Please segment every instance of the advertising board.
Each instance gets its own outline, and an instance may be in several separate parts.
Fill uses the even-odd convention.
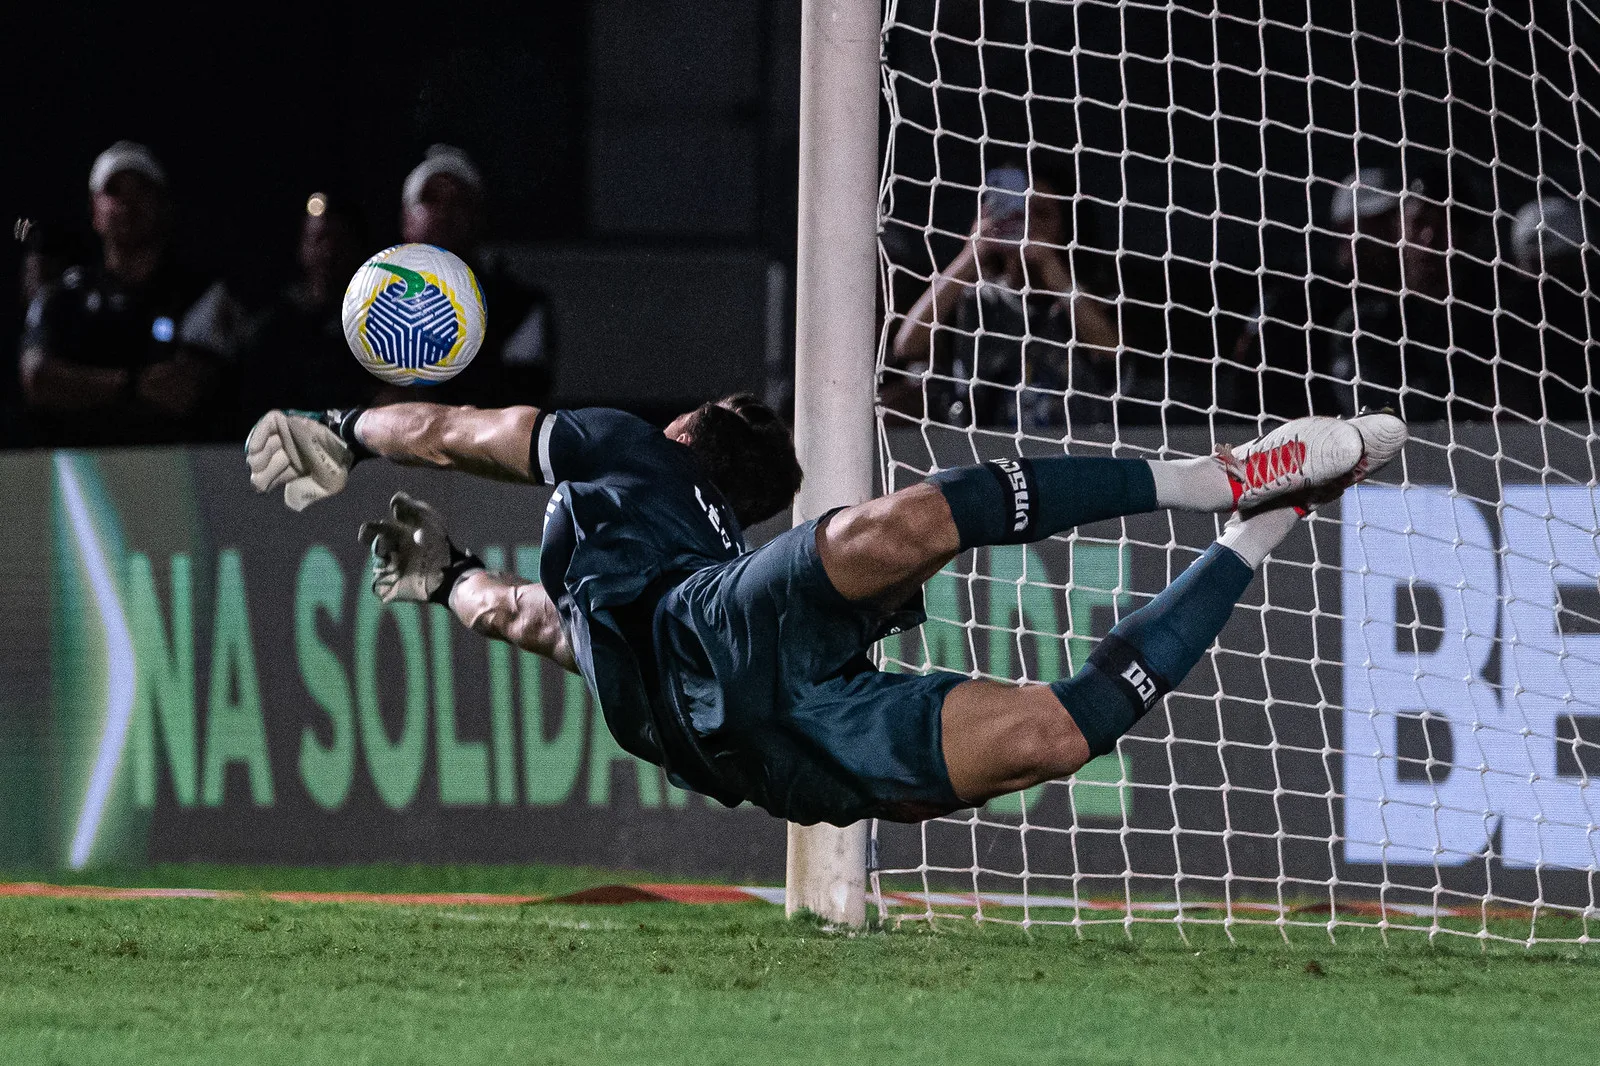
[[[440,608],[382,604],[366,590],[367,561],[353,531],[401,486],[442,509],[456,537],[494,564],[535,575],[545,491],[369,463],[344,494],[297,515],[250,491],[237,448],[206,447],[0,455],[0,535],[14,548],[0,562],[0,862],[29,869],[159,860],[319,863],[370,861],[561,862],[712,877],[782,878],[783,828],[758,809],[728,809],[677,789],[616,746],[578,678],[462,629]],[[1469,892],[1538,879],[1546,899],[1587,891],[1596,865],[1594,776],[1600,764],[1600,600],[1593,484],[1549,472],[1592,469],[1585,440],[1458,426],[1453,446],[1412,445],[1404,471],[1355,491],[1276,555],[1224,632],[1217,651],[1109,757],[1090,765],[1071,788],[1055,786],[991,802],[978,826],[881,827],[878,863],[914,865],[912,850],[981,849],[985,870],[1140,878],[1156,891],[1175,877],[1233,879],[1235,889],[1294,882],[1441,883]],[[926,589],[930,624],[885,644],[889,661],[1045,681],[1069,672],[1118,618],[1164,587],[1216,534],[1210,516],[1156,514],[1085,528],[1073,539],[978,551],[946,569]],[[969,440],[894,435],[890,454],[971,462]],[[1165,444],[1194,453],[1208,444],[1200,432],[1166,434]]]

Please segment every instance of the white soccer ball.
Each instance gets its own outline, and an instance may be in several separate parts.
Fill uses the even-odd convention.
[[[445,249],[425,244],[400,244],[374,255],[356,271],[347,288],[341,311],[346,340],[359,362],[382,380],[397,385],[436,384],[449,380],[467,366],[482,344],[486,328],[484,299],[475,277],[465,262]]]

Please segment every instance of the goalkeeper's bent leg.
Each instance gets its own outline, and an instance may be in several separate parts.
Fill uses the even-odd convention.
[[[1109,458],[1060,456],[1036,460],[1011,460],[941,472],[929,480],[833,514],[817,526],[817,547],[830,581],[841,595],[852,601],[902,602],[961,551],[982,545],[1034,541],[1086,522],[1169,507],[1227,511],[1235,499],[1226,469],[1213,457],[1167,462]]]
[[[1082,524],[1168,508],[1223,512],[1233,506],[1234,492],[1225,469],[1212,457],[1174,461],[1063,456],[1034,459],[1003,459],[939,472],[927,480],[943,494],[960,535],[960,550],[989,545],[1034,542]]]
[[[1214,642],[1265,557],[1292,529],[1300,516],[1288,507],[1230,523],[1221,538],[1152,601],[1118,623],[1090,656],[1088,663],[1077,674],[1049,686],[1074,720],[1087,743],[1090,757],[1108,753],[1154,704],[1179,684]]]
[[[1013,686],[985,680],[967,681],[950,690],[941,709],[942,747],[950,783],[957,795],[972,804],[1074,773],[1091,758],[1109,751],[1172,684],[1178,684],[1215,639],[1260,563],[1294,526],[1299,516],[1290,508],[1230,522],[1220,541],[1152,602],[1122,621],[1076,676],[1050,685]]]

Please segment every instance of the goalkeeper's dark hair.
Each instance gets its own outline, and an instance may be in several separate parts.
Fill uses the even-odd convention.
[[[749,393],[741,393],[706,403],[691,413],[684,428],[688,446],[694,452],[712,483],[723,495],[741,526],[746,528],[771,517],[791,505],[803,479],[790,430],[773,410]]]

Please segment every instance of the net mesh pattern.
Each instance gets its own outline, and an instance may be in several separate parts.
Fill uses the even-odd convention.
[[[874,824],[872,883],[885,915],[1045,924],[1259,923],[1333,931],[1353,924],[1520,942],[1587,941],[1600,929],[1600,503],[1596,498],[1595,189],[1600,181],[1600,19],[1586,2],[1303,4],[887,0],[883,41],[887,136],[882,182],[879,413],[885,487],[903,488],[936,470],[1001,456],[1068,453],[1178,459],[1249,439],[1287,418],[1389,407],[1412,423],[1413,443],[1383,474],[1310,517],[1263,569],[1214,649],[1110,754],[1068,779],[921,825]],[[1109,627],[1173,580],[1220,531],[1215,516],[1160,512],[1085,527],[1037,544],[969,552],[927,585],[927,625],[883,644],[886,668],[1049,682],[1078,668]]]

